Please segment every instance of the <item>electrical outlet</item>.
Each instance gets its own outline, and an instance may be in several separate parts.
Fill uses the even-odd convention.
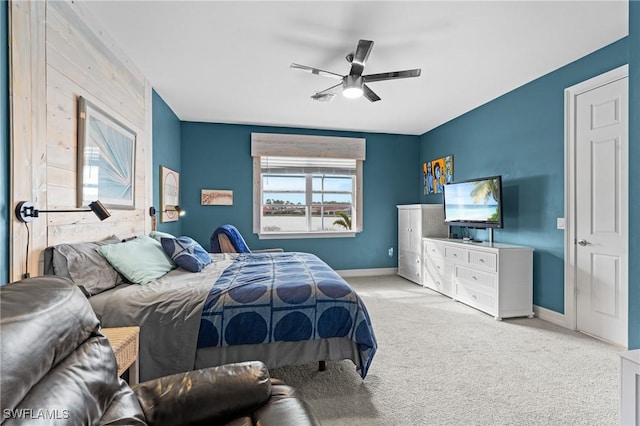
[[[557,218],[557,229],[564,230],[565,228],[565,218]]]
[[[393,257],[394,248],[392,247],[390,247],[388,251],[388,255],[389,257]]]

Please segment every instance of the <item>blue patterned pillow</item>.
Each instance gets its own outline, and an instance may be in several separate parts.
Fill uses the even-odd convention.
[[[192,238],[185,236],[174,238],[161,237],[161,243],[163,248],[167,254],[179,267],[191,272],[201,272],[203,267],[211,263],[212,260],[208,253],[195,241]]]

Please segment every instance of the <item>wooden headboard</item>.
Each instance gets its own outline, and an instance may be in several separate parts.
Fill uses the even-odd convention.
[[[11,225],[9,277],[11,281],[20,279],[25,271],[25,259],[32,276],[42,274],[42,252],[45,247],[59,243],[96,240],[114,234],[124,237],[149,232],[151,225],[150,217],[145,214],[152,202],[152,157],[151,118],[152,90],[149,82],[84,8],[82,2],[63,2],[55,1],[33,2],[11,1],[9,6],[11,145],[11,205],[13,209],[19,201],[33,201],[43,210],[76,209],[77,143],[77,113],[78,97],[82,96],[137,133],[135,173],[135,210],[110,210],[112,216],[101,223],[91,212],[44,214],[29,224],[29,256],[26,260],[27,228],[14,217]]]

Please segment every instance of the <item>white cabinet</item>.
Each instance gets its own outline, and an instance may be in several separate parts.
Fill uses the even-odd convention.
[[[434,237],[447,237],[448,229],[444,222],[444,213],[442,204],[418,204],[414,205],[398,205],[398,275],[422,285],[422,238],[427,236]]]
[[[621,354],[620,385],[619,420],[619,424],[623,426],[636,426],[640,424],[640,349],[625,352]]]
[[[462,242],[443,238],[423,238],[423,285],[489,314],[499,320],[506,317],[533,316],[532,290],[533,280],[532,264],[533,249],[526,247],[495,243]]]

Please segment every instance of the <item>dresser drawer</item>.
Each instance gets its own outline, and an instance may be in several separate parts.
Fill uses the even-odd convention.
[[[421,274],[422,272],[422,265],[420,255],[413,253],[400,250],[398,254],[399,255],[398,262],[398,274],[408,279],[417,283],[422,284]]]
[[[455,268],[455,278],[458,282],[486,291],[494,293],[497,288],[497,278],[495,274],[487,273],[474,269],[457,266]]]
[[[462,302],[479,309],[492,315],[495,315],[496,311],[496,301],[495,296],[483,292],[459,282],[456,282],[455,287],[455,298]]]
[[[452,285],[451,280],[446,278],[441,275],[432,273],[431,271],[427,269],[423,278],[423,285],[441,293],[448,296],[452,296]]]
[[[448,296],[452,296],[452,265],[445,263],[444,260],[436,258],[435,259],[427,257],[424,261],[423,285],[444,294]]]
[[[482,268],[488,271],[497,271],[497,254],[491,252],[476,250],[468,250],[468,263],[473,266],[478,266],[476,267]]]
[[[444,258],[444,246],[427,240],[424,244],[424,253],[425,257],[438,258]]]
[[[444,256],[445,258],[453,261],[458,262],[466,263],[467,261],[466,254],[467,256],[467,249],[451,246],[446,245],[444,248]]]
[[[444,260],[440,258],[426,257],[424,260],[426,269],[430,271],[434,275],[440,276],[440,277],[444,276],[446,266]]]

